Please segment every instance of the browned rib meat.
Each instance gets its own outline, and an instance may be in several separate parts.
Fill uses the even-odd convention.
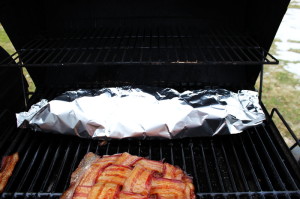
[[[3,157],[1,164],[0,175],[0,193],[2,193],[10,177],[11,176],[16,164],[17,164],[18,160],[19,160],[19,156],[17,152],[13,154],[12,155]]]
[[[98,160],[100,160],[100,157],[97,155],[93,153],[87,153],[81,161],[77,169],[72,173],[70,182],[70,186],[64,193],[61,197],[61,199],[72,199],[74,192],[81,180],[84,175],[85,175],[86,171],[88,171],[92,164]]]

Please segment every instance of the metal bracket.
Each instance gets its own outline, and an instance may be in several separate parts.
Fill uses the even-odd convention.
[[[282,122],[285,126],[288,131],[291,135],[295,141],[296,143],[294,144],[297,144],[300,148],[300,142],[297,137],[293,131],[290,127],[289,125],[283,117],[282,115],[277,108],[273,108],[270,115],[270,116],[272,120],[274,113],[276,113]],[[291,149],[294,147],[289,148]]]
[[[18,57],[19,61],[17,63],[18,66],[20,71],[21,81],[23,93],[24,101],[25,110],[27,110],[28,102],[28,94],[27,96],[28,91],[26,90],[25,81],[26,81],[23,73],[23,67],[24,67],[22,63],[22,61],[19,55],[19,59]]]
[[[258,96],[260,104],[262,101],[262,97],[263,83],[263,77],[264,69],[264,65],[261,66],[260,78],[259,89],[259,94],[258,92],[259,95]]]
[[[19,66],[21,78],[22,84],[21,82],[22,86],[24,101],[24,105],[26,110],[27,110],[28,98],[26,89],[25,82],[26,81],[24,76],[23,73],[23,69],[22,71],[23,67],[21,66]]]
[[[264,64],[261,65],[260,78],[259,89],[258,98],[261,105],[262,102],[262,97],[263,83],[263,78],[264,68]],[[263,49],[262,52],[262,57],[263,61],[265,59],[264,57],[265,53]]]

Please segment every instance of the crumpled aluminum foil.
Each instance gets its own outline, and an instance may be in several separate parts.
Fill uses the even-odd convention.
[[[29,111],[16,114],[17,118],[18,127],[30,127],[36,131],[53,132],[64,134],[74,135],[85,138],[93,138],[106,139],[115,138],[119,139],[133,137],[144,138],[148,137],[152,138],[169,138],[198,137],[240,133],[246,128],[260,124],[266,118],[259,104],[257,92],[246,90],[242,90],[236,93],[223,89],[213,89],[186,91],[181,93],[173,89],[168,88],[162,89],[149,87],[145,88],[121,87],[119,88],[106,88],[98,90],[85,90],[69,91],[49,102],[42,100],[38,103],[32,106]]]

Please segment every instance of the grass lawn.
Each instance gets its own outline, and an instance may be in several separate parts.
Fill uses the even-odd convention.
[[[0,46],[4,48],[9,54],[13,54],[15,51],[15,50],[12,44],[1,24],[0,25]],[[35,90],[35,86],[26,69],[27,68],[23,68],[23,72],[25,77],[27,81],[29,86],[28,90],[31,92],[34,92]]]
[[[0,46],[4,48],[9,54],[12,54],[15,50],[10,41],[1,24],[0,25]]]
[[[294,76],[294,74],[289,72],[284,69],[283,65],[265,65],[264,77],[263,90],[262,100],[270,114],[271,109],[275,107],[279,109],[282,114],[293,130],[296,134],[299,139],[300,137],[300,99],[300,79]],[[284,126],[276,116],[275,122],[278,126],[284,138],[288,145],[292,145],[294,142],[290,136],[287,137],[288,133]]]
[[[291,1],[289,7],[290,8],[295,8],[299,9],[300,7],[299,3],[298,5],[297,2],[293,1]]]
[[[300,80],[291,73],[284,69],[284,62],[282,62],[281,65],[276,66],[272,65],[266,65],[265,68],[264,74],[263,101],[269,111],[274,107],[278,108],[296,133],[300,139],[300,110],[300,102],[299,98],[300,94]],[[15,51],[11,44],[9,39],[6,34],[2,26],[0,24],[0,45],[5,49],[11,54]],[[289,137],[288,137],[284,127],[279,121],[278,126],[284,137],[289,145],[293,143]],[[26,70],[24,70],[24,74],[30,86],[29,89],[30,91],[34,91],[35,87]],[[272,54],[276,55],[276,46],[274,43],[271,50]],[[299,53],[299,49],[290,49],[298,53]],[[292,41],[295,42],[300,42],[298,41]]]

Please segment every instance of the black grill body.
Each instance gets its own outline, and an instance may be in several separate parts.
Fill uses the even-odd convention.
[[[14,98],[15,94],[0,94],[6,99],[12,98],[16,99],[0,110],[0,157],[16,152],[20,153],[20,159],[6,188],[0,198],[58,198],[68,186],[71,173],[75,170],[83,156],[90,151],[100,155],[127,152],[157,160],[162,160],[179,166],[192,176],[198,198],[300,198],[300,169],[266,110],[267,120],[261,125],[249,129],[238,135],[176,140],[138,140],[130,139],[109,141],[106,143],[66,136],[36,132],[16,128],[13,107],[24,103],[24,109],[44,98],[50,100],[65,91],[82,88],[98,88],[127,85],[142,85],[174,88],[180,91],[203,88],[224,88],[234,91],[241,89],[255,90],[254,86],[264,64],[275,64],[279,62],[268,51],[287,7],[289,1],[254,0],[206,1],[161,0],[141,1],[134,0],[124,1],[69,0],[57,1],[15,1],[1,1],[0,12],[0,19],[15,47],[17,52],[9,57],[0,60],[0,70],[27,68],[36,86],[35,93],[26,93],[25,84],[22,85],[24,94]],[[32,95],[28,101],[28,94]]]

